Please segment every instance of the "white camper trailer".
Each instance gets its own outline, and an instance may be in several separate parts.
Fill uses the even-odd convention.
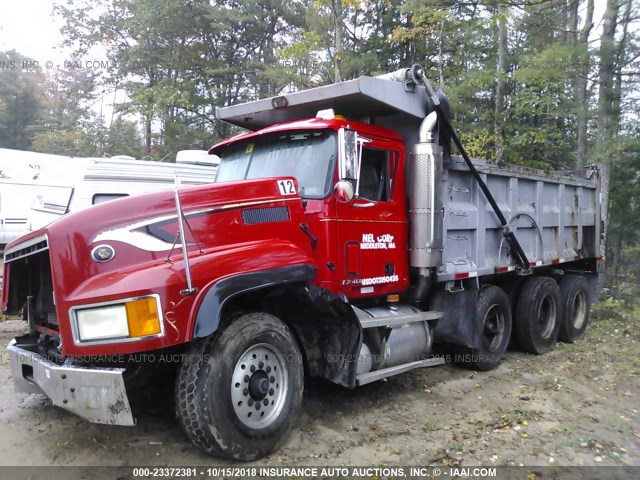
[[[4,149],[0,149],[0,246],[12,241],[28,231],[30,207],[38,186],[43,184],[42,173],[52,169],[61,168],[69,172],[76,170],[77,159],[65,156],[44,154],[33,152]]]
[[[0,149],[0,248],[31,230],[42,227],[66,213],[125,196],[171,188],[177,185],[197,185],[214,181],[219,159],[215,155],[207,155],[207,151],[191,150],[178,152],[176,163],[137,160],[131,157],[121,156],[109,158],[90,158],[70,157],[4,149]]]

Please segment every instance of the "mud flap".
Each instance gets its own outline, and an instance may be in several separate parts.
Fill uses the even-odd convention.
[[[451,292],[444,290],[440,290],[432,294],[429,309],[444,312],[444,317],[437,321],[434,332],[434,342],[455,344],[477,349],[482,336],[481,325],[476,320],[476,308],[478,297],[478,289],[466,289],[461,291]]]

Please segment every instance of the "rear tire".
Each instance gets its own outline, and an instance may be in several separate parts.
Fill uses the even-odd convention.
[[[251,313],[238,318],[217,336],[207,339],[195,346],[188,354],[179,371],[176,386],[177,415],[184,430],[194,444],[209,454],[245,461],[263,457],[275,450],[287,436],[300,411],[304,384],[302,358],[295,339],[287,326],[274,316],[266,313]]]
[[[581,275],[570,274],[563,277],[560,283],[560,291],[563,319],[559,332],[559,339],[565,342],[572,343],[578,340],[585,333],[588,323],[589,318],[590,300],[587,281]]]
[[[558,284],[552,278],[541,276],[529,278],[521,290],[517,303],[514,330],[518,345],[523,351],[534,354],[542,354],[554,349],[556,344],[562,318],[562,311]]]
[[[481,289],[478,295],[478,300],[476,306],[476,321],[482,322],[482,328],[481,347],[472,349],[463,347],[461,352],[463,356],[458,363],[470,369],[485,371],[495,369],[505,358],[511,335],[512,325],[512,318],[509,298],[503,290],[496,286],[489,286]]]

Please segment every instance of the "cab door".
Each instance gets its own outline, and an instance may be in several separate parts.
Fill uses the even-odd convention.
[[[401,157],[404,153],[402,145],[380,139],[358,137],[355,168],[356,178],[348,179],[354,187],[355,198],[347,203],[336,202],[338,254],[340,258],[337,265],[338,287],[350,299],[404,292],[408,287],[408,226],[404,188],[404,175],[401,166]]]

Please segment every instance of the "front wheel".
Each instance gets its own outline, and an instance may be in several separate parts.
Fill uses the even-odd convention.
[[[295,339],[286,325],[272,315],[260,312],[245,315],[237,319],[216,337],[204,341],[189,352],[178,374],[176,389],[177,414],[185,431],[193,443],[207,453],[238,460],[251,460],[265,456],[275,450],[286,437],[299,413],[302,401],[303,383],[302,358]]]

